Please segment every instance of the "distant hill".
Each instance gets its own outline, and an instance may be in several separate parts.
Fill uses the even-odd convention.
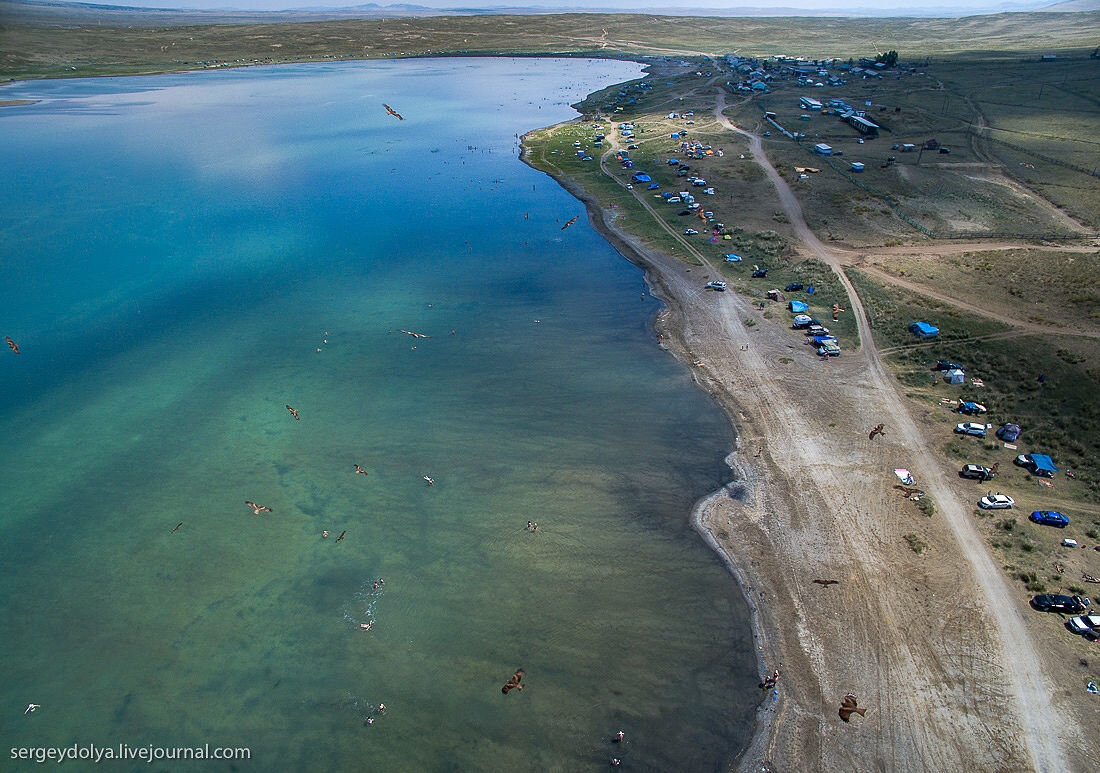
[[[490,15],[530,15],[576,13],[622,14],[624,9],[591,7],[553,8],[547,6],[469,7],[438,8],[406,3],[384,5],[373,3],[336,7],[305,7],[288,10],[265,10],[154,8],[58,0],[0,0],[0,22],[52,26],[103,24],[113,26],[169,26],[220,23],[227,24],[328,21],[359,19],[405,18]],[[1005,0],[987,11],[962,10],[957,6],[927,6],[906,8],[902,11],[888,7],[871,5],[823,10],[795,6],[775,7],[742,6],[723,8],[641,7],[624,13],[658,16],[731,17],[764,18],[788,17],[881,18],[895,17],[922,18],[943,18],[1022,11],[1086,11],[1100,9],[1100,0],[1070,0],[1042,8],[1043,0]]]
[[[1065,0],[1067,1],[1035,9],[1046,12],[1083,12],[1100,10],[1100,0]]]

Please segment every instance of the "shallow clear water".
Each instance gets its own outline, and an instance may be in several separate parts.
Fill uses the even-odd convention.
[[[0,731],[9,747],[84,744],[248,746],[253,760],[241,769],[332,770],[601,770],[614,753],[633,769],[720,770],[746,741],[758,692],[746,608],[731,579],[686,522],[693,501],[729,479],[722,458],[733,442],[726,420],[673,360],[655,347],[647,324],[656,308],[638,271],[587,227],[580,203],[516,159],[516,134],[572,116],[568,103],[639,72],[633,63],[465,59],[275,67],[138,78],[40,82],[5,88],[3,98],[42,98],[37,105],[0,109],[0,159],[9,193],[0,220],[0,330],[20,344],[22,354],[0,351],[0,547]],[[527,689],[502,696],[499,688],[519,666]],[[623,749],[608,742],[620,727],[628,736]],[[245,499],[273,508],[256,517]]]

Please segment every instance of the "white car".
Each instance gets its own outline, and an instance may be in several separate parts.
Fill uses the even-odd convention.
[[[1083,635],[1091,639],[1100,638],[1100,615],[1093,614],[1075,617],[1068,620],[1066,624],[1069,629],[1075,633]]]
[[[685,229],[684,234],[687,235],[696,235],[699,233],[697,230],[689,228],[690,229]]]
[[[979,507],[986,509],[1008,509],[1013,507],[1015,503],[1013,499],[1007,495],[999,494],[988,494],[982,497],[978,502]]]

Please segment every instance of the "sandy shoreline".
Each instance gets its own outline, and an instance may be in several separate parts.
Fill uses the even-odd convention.
[[[1011,640],[989,623],[990,605],[1013,627],[1025,628],[1003,575],[971,528],[964,503],[972,493],[931,450],[941,441],[921,422],[923,407],[905,404],[860,351],[832,362],[815,357],[783,320],[768,319],[737,293],[701,293],[708,272],[646,248],[617,226],[615,209],[605,210],[573,180],[550,175],[586,206],[591,225],[625,257],[643,268],[654,292],[666,305],[653,322],[661,344],[689,367],[695,381],[716,399],[735,427],[737,440],[727,462],[738,478],[735,493],[724,487],[695,505],[691,523],[725,562],[749,605],[760,674],[782,669],[777,694],[767,693],[757,711],[751,741],[731,767],[743,771],[861,769],[890,770],[1055,770],[1088,768],[1095,752],[1083,729],[1089,722],[1066,690],[1057,690],[1045,662],[1031,652],[1032,665],[1022,671],[1027,635],[1014,632]],[[941,510],[930,519],[892,488],[891,470],[898,465],[913,468],[937,500]],[[841,698],[854,692],[868,714],[846,725],[836,715]],[[885,417],[889,423],[886,437],[869,443],[867,430]],[[906,540],[915,534],[929,546],[919,555]],[[1041,730],[1035,722],[1037,705],[1045,705]],[[816,578],[838,581],[829,587],[812,583]]]

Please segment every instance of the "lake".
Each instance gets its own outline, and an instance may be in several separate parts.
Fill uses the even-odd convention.
[[[21,347],[0,352],[0,607],[0,729],[9,746],[232,746],[252,750],[237,770],[604,770],[613,755],[637,770],[723,770],[748,740],[760,692],[746,605],[730,576],[688,524],[691,505],[732,477],[723,460],[735,441],[725,416],[655,340],[649,324],[658,307],[636,269],[587,226],[582,204],[517,159],[518,134],[576,116],[570,105],[598,88],[641,76],[637,63],[503,58],[308,64],[141,77],[29,82],[3,88],[4,99],[39,99],[34,105],[0,108],[0,156],[9,201],[0,217],[0,329]],[[170,769],[229,769],[229,763],[174,763]],[[518,667],[524,690],[500,691]]]

